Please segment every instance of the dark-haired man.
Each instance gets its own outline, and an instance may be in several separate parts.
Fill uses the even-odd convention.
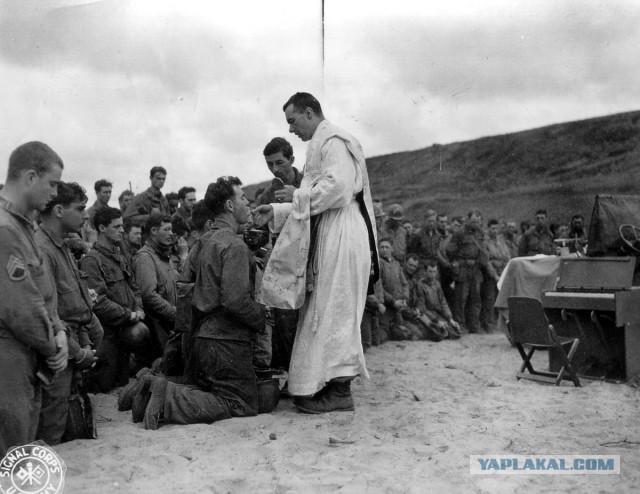
[[[101,343],[103,336],[102,326],[91,310],[92,302],[86,285],[81,279],[81,275],[71,252],[65,242],[65,238],[72,233],[79,233],[85,221],[85,209],[87,197],[83,188],[76,183],[59,182],[57,198],[51,200],[41,213],[41,223],[36,235],[36,241],[48,263],[55,280],[58,297],[57,312],[68,332],[69,362],[66,369],[57,374],[52,383],[44,388],[43,401],[37,437],[50,445],[60,444],[67,423],[68,401],[70,395],[73,374],[76,369],[81,370],[90,368],[96,361],[95,352]]]
[[[88,217],[88,221],[83,224],[83,231],[79,232],[82,236],[83,240],[91,246],[94,244],[97,239],[97,233],[93,227],[93,218],[98,211],[107,207],[112,193],[112,183],[103,178],[94,183],[94,190],[96,194],[96,200],[92,206],[87,209]]]
[[[179,201],[179,205],[177,210],[172,215],[172,219],[178,215],[182,217],[186,223],[188,222],[191,216],[192,210],[196,202],[196,191],[194,187],[186,186],[178,190],[177,196]]]
[[[152,331],[156,347],[156,356],[160,356],[169,336],[173,332],[176,312],[176,285],[179,275],[171,260],[171,248],[173,244],[173,235],[170,215],[156,214],[151,214],[148,219],[145,228],[147,239],[144,245],[133,258],[132,263],[135,281],[140,290],[142,299],[144,312],[148,317],[147,323]]]
[[[205,203],[215,216],[212,233],[203,238],[196,273],[192,304],[196,317],[191,372],[187,380],[196,384],[187,386],[173,383],[156,376],[143,376],[133,408],[134,420],[144,417],[145,429],[156,429],[161,419],[169,423],[208,423],[233,417],[257,415],[257,390],[256,377],[252,363],[251,346],[254,335],[265,328],[264,308],[254,300],[256,267],[247,245],[237,236],[252,217],[239,179],[235,177],[221,177],[207,188]]]
[[[128,220],[123,222],[124,233],[123,234],[123,239],[120,245],[120,249],[123,256],[130,265],[134,256],[142,246],[142,227],[134,222]]]
[[[294,190],[300,187],[303,176],[293,165],[295,159],[292,145],[285,139],[281,137],[274,137],[265,147],[263,151],[264,158],[271,173],[282,181],[284,185],[284,190],[276,191],[273,186],[268,187],[263,193],[256,197],[256,204],[261,205],[288,200],[289,192],[292,196]],[[272,349],[271,364],[272,368],[288,370],[298,321],[298,310],[293,310],[273,308],[274,326],[272,337]],[[274,244],[278,235],[274,235],[272,240]]]
[[[500,233],[500,223],[495,219],[488,220],[488,229],[484,244],[484,249],[487,253],[488,259],[498,277],[501,275],[511,257],[509,249]],[[481,287],[481,292],[482,304],[480,317],[482,329],[488,333],[492,333],[496,322],[494,305],[498,293],[497,280],[485,274]]]
[[[529,228],[522,236],[519,246],[518,256],[532,256],[538,254],[551,255],[555,254],[554,236],[550,231],[547,225],[547,212],[543,209],[539,209],[536,213],[534,226]]]
[[[154,166],[150,171],[150,175],[151,185],[147,190],[133,197],[123,216],[124,219],[130,219],[143,226],[151,213],[170,214],[170,209],[168,201],[161,191],[165,183],[167,172],[165,168],[161,166]]]
[[[568,238],[575,240],[569,244],[569,252],[573,253],[578,251],[581,255],[585,253],[585,247],[587,243],[587,240],[584,227],[584,217],[580,213],[572,216],[569,228]]]
[[[481,305],[480,286],[483,279],[483,274],[497,281],[499,279],[492,265],[488,260],[487,254],[484,248],[484,234],[481,227],[482,221],[482,216],[479,210],[473,210],[469,211],[466,223],[462,229],[453,234],[446,248],[446,253],[452,264],[452,270],[455,274],[455,301],[453,311],[456,322],[465,327],[469,333],[481,333],[480,317]]]
[[[373,226],[373,208],[364,153],[358,141],[352,135],[326,121],[319,101],[312,94],[299,92],[287,100],[283,108],[289,131],[308,143],[302,186],[292,193],[284,195],[282,203],[258,206],[255,217],[258,223],[273,220],[273,231],[280,231],[290,214],[312,228],[307,268],[307,296],[301,308],[289,373],[289,391],[295,398],[295,405],[305,413],[321,413],[337,410],[353,410],[354,405],[350,389],[351,380],[357,375],[368,377],[361,343],[360,326],[368,290],[378,278],[377,248]],[[276,243],[265,272],[287,259],[278,258],[278,252],[285,252],[287,243],[294,250],[303,239],[286,238],[281,248]],[[301,267],[289,265],[296,277]]]
[[[118,198],[118,201],[121,212],[124,214],[124,213],[129,205],[134,195],[132,191],[125,189],[120,195]]]
[[[51,199],[55,198],[64,165],[59,156],[46,144],[34,141],[21,145],[13,151],[9,159],[7,178],[0,195],[0,292],[3,296],[0,312],[0,457],[4,457],[10,447],[28,444],[35,440],[41,406],[41,380],[49,380],[51,373],[63,371],[67,365],[68,351],[67,337],[62,324],[57,315],[57,295],[53,278],[42,258],[35,241],[32,222],[29,217],[34,210],[42,210]]]
[[[98,233],[98,238],[94,247],[81,261],[81,268],[87,275],[88,287],[96,291],[97,297],[93,309],[104,329],[104,337],[103,342],[96,355],[98,361],[91,373],[96,391],[107,392],[115,387],[127,384],[129,375],[129,357],[131,352],[143,355],[148,353],[151,342],[149,329],[142,321],[145,317],[139,290],[134,284],[131,268],[122,255],[119,248],[124,230],[121,211],[117,209],[108,207],[95,214],[94,227]]]
[[[293,164],[295,160],[293,153],[293,148],[289,142],[285,139],[280,137],[275,137],[265,147],[263,151],[264,158],[271,173],[282,181],[284,185],[284,189],[289,192],[285,195],[285,191],[277,195],[273,185],[269,187],[258,196],[256,196],[256,205],[268,204],[276,202],[283,202],[286,196],[292,195],[294,190],[300,187],[303,176]]]

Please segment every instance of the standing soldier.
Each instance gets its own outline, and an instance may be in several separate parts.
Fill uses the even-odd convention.
[[[298,322],[298,310],[273,308],[274,328],[271,337],[271,366],[276,369],[283,369],[288,371]],[[267,166],[274,177],[280,179],[284,185],[281,190],[289,188],[291,191],[299,188],[304,175],[293,165],[295,159],[292,145],[285,139],[281,137],[275,137],[265,146],[263,153]],[[275,202],[280,202],[276,196],[277,191],[273,184],[255,199],[257,205],[269,204]],[[275,245],[278,235],[274,234],[271,242]],[[258,347],[261,339],[266,337],[262,335],[258,335]]]
[[[58,314],[68,333],[69,363],[65,369],[59,373],[50,385],[44,388],[43,399],[37,438],[42,439],[49,445],[59,445],[67,424],[68,402],[71,391],[74,370],[88,369],[96,362],[95,351],[102,341],[103,331],[101,324],[91,310],[92,302],[86,284],[81,283],[81,276],[71,252],[65,242],[65,238],[71,233],[79,233],[85,220],[85,209],[87,197],[82,187],[75,183],[59,182],[57,197],[49,202],[41,214],[42,222],[35,236],[38,245],[50,268],[54,278],[58,295]]]
[[[54,372],[61,372],[67,365],[68,350],[66,334],[56,312],[57,299],[54,281],[41,256],[35,241],[32,222],[29,215],[35,210],[42,210],[56,195],[63,167],[62,159],[48,146],[40,142],[29,142],[15,149],[10,156],[6,183],[0,194],[0,289],[3,299],[0,309],[0,457],[4,457],[10,447],[28,444],[36,439],[42,396],[41,381],[50,381]]]
[[[87,209],[89,220],[83,226],[84,231],[83,236],[84,240],[92,246],[97,239],[97,233],[93,227],[93,220],[97,212],[107,207],[112,193],[112,183],[104,179],[100,179],[94,183],[94,188],[96,195],[96,200],[92,206]]]
[[[500,227],[499,223],[495,218],[488,221],[488,229],[487,236],[484,243],[484,248],[487,253],[489,262],[494,269],[498,277],[501,275],[511,257],[509,249],[503,238],[499,233]],[[481,289],[482,301],[482,306],[480,318],[482,328],[488,333],[492,332],[496,322],[494,311],[494,306],[498,291],[497,280],[489,276],[484,277]]]
[[[519,246],[519,256],[532,256],[537,254],[554,255],[555,253],[554,237],[547,225],[547,214],[546,210],[541,209],[536,212],[535,221],[535,225],[527,230],[522,236]]]
[[[484,273],[497,281],[498,277],[483,248],[484,236],[481,227],[481,213],[477,210],[473,210],[468,213],[468,219],[463,228],[453,234],[447,247],[447,254],[452,263],[452,270],[455,274],[455,293],[454,318],[460,325],[464,325],[469,333],[481,333],[480,318],[481,305],[480,288]]]
[[[150,177],[151,185],[147,190],[134,196],[123,214],[123,220],[129,219],[140,225],[144,225],[148,219],[151,213],[155,213],[170,214],[170,206],[168,201],[161,191],[165,183],[167,172],[165,168],[161,166],[154,166],[150,171]]]

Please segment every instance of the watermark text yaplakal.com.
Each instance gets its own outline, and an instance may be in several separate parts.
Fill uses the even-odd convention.
[[[620,474],[620,456],[616,455],[470,455],[470,474],[507,474],[511,475],[528,474]]]

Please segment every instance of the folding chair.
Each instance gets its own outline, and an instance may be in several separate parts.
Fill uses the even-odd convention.
[[[571,363],[579,344],[579,338],[565,337],[558,336],[553,326],[549,324],[540,301],[534,298],[522,297],[508,297],[509,317],[509,327],[513,341],[524,362],[516,376],[518,380],[522,378],[552,384],[559,386],[563,379],[572,380],[576,387],[582,386]],[[558,373],[537,371],[532,366],[531,359],[536,349],[548,349],[552,347],[556,348],[564,363],[562,367]],[[530,347],[529,353],[525,353],[524,346]],[[565,347],[570,347],[569,352],[565,352]]]

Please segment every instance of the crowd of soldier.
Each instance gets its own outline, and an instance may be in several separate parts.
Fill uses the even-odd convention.
[[[365,348],[379,345],[387,340],[441,339],[447,337],[456,338],[465,333],[490,333],[496,330],[496,317],[494,306],[498,291],[497,283],[508,262],[515,257],[558,254],[562,252],[584,252],[586,242],[583,215],[574,215],[568,225],[548,224],[546,210],[537,210],[534,222],[522,221],[519,230],[515,221],[489,219],[483,229],[483,214],[477,209],[469,211],[466,217],[458,216],[449,219],[446,214],[428,208],[424,213],[422,223],[415,225],[404,217],[403,207],[395,203],[385,211],[381,202],[374,203],[381,265],[381,277],[376,294],[369,296],[362,325],[362,341]]]
[[[113,185],[105,178],[94,183],[96,201],[87,209],[87,194],[80,185],[53,178],[58,190],[54,198],[44,189],[15,212],[11,201],[30,190],[28,160],[41,154],[55,172],[62,172],[62,161],[43,143],[29,143],[12,154],[6,192],[4,223],[12,228],[26,229],[25,217],[35,226],[34,245],[14,245],[20,259],[11,252],[15,238],[8,236],[2,252],[8,283],[24,281],[27,268],[37,284],[44,265],[52,272],[57,292],[44,300],[50,322],[38,322],[56,335],[54,347],[42,348],[48,365],[33,361],[43,382],[41,398],[14,396],[22,382],[6,381],[3,413],[20,405],[29,410],[26,420],[13,417],[4,422],[2,452],[37,430],[36,437],[54,445],[64,439],[68,421],[67,401],[79,385],[88,391],[105,393],[128,384],[118,403],[122,410],[133,409],[134,420],[158,427],[158,412],[152,421],[147,409],[155,388],[162,388],[164,413],[171,409],[175,422],[206,421],[257,413],[255,391],[244,393],[248,371],[234,362],[241,377],[222,384],[232,391],[199,395],[192,390],[195,382],[204,390],[219,385],[209,377],[221,370],[198,368],[191,357],[194,353],[214,351],[190,336],[199,303],[204,312],[208,301],[200,300],[195,282],[205,240],[216,230],[228,228],[231,234],[224,245],[230,248],[237,242],[250,248],[251,264],[243,279],[244,263],[236,269],[240,280],[224,287],[240,303],[234,318],[244,320],[242,328],[255,328],[241,338],[225,333],[233,318],[211,330],[210,338],[229,342],[227,351],[249,355],[250,375],[274,369],[288,370],[299,311],[283,309],[252,310],[256,302],[245,294],[255,292],[255,265],[262,266],[277,238],[267,227],[249,227],[249,220],[235,218],[239,209],[247,216],[248,203],[237,183],[222,178],[209,186],[205,200],[197,201],[195,187],[182,187],[177,194],[161,194],[168,171],[159,165],[149,170],[150,187],[136,196],[126,189],[118,198],[119,208],[109,207]],[[365,350],[389,340],[458,338],[463,333],[492,332],[495,323],[493,307],[499,277],[511,257],[556,253],[555,238],[572,239],[567,245],[573,251],[584,246],[583,217],[574,215],[569,227],[549,228],[545,211],[538,210],[534,224],[505,222],[490,219],[484,232],[482,213],[472,209],[464,219],[427,210],[419,227],[406,220],[400,204],[384,209],[380,202],[374,204],[381,278],[367,299],[361,326],[362,345]],[[273,138],[263,150],[267,166],[277,180],[256,194],[255,205],[274,203],[300,186],[303,174],[294,167],[293,147],[283,138]],[[183,410],[196,403],[212,411],[209,417],[191,416]],[[184,382],[179,379],[157,381],[156,376],[191,376]],[[14,357],[2,359],[7,366],[21,366]],[[4,313],[2,325],[8,331],[12,323]],[[55,380],[45,372],[47,368],[55,370]],[[41,213],[32,217],[26,213],[37,210]],[[227,199],[218,205],[221,193]],[[245,226],[240,235],[234,229]],[[241,382],[237,390],[230,383]]]

